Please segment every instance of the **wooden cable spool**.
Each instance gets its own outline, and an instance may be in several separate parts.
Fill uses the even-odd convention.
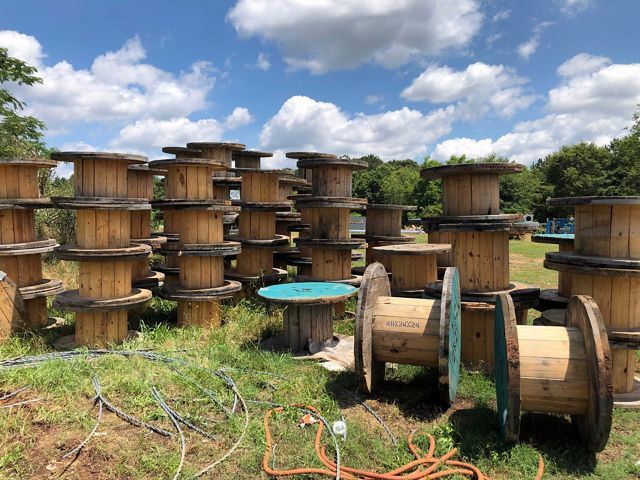
[[[571,275],[558,271],[558,289],[547,289],[541,290],[540,295],[539,303],[536,309],[543,311],[550,309],[565,308],[571,295]],[[573,252],[574,248],[574,234],[538,234],[532,236],[532,242],[537,243],[557,244],[560,252]]]
[[[513,302],[508,294],[500,294],[497,300],[495,320],[495,369],[498,421],[503,438],[507,441],[517,441],[519,437],[521,411],[562,414],[570,415],[581,439],[590,451],[597,452],[603,450],[608,440],[612,419],[612,383],[611,356],[604,323],[598,307],[592,298],[585,296],[573,296],[569,302],[565,327],[556,327],[517,325]]]
[[[25,326],[26,307],[18,286],[5,272],[0,271],[0,341],[7,339],[13,333]]]
[[[379,388],[384,378],[386,362],[438,368],[439,372],[438,388],[441,401],[447,405],[456,399],[459,376],[461,333],[460,326],[461,309],[458,271],[454,268],[448,268],[445,274],[442,300],[392,297],[388,275],[382,264],[375,263],[368,266],[364,274],[359,293],[355,324],[354,352],[356,376],[362,388],[368,393],[372,393]]]
[[[226,200],[230,199],[230,191],[233,187],[237,188],[239,186],[238,179],[233,177],[229,170],[232,166],[233,152],[244,150],[245,146],[243,144],[233,143],[205,142],[192,142],[187,144],[187,148],[199,150],[201,157],[223,163],[226,167],[222,169],[214,169],[212,172],[213,191],[214,199],[221,199]],[[221,149],[225,150],[223,153]]]
[[[413,243],[416,238],[402,236],[402,222],[403,212],[408,211],[415,211],[417,207],[413,206],[392,205],[382,204],[368,204],[366,211],[366,221],[364,238],[367,240],[366,261],[367,265],[371,263],[378,262],[382,263],[388,272],[392,272],[392,267],[390,262],[386,262],[384,256],[374,251],[374,247],[383,246],[394,245],[402,243]]]
[[[237,243],[224,241],[223,225],[225,213],[237,211],[228,200],[216,199],[211,179],[214,171],[226,171],[231,161],[231,152],[244,147],[237,144],[215,143],[188,143],[188,149],[197,148],[201,153],[198,158],[187,157],[152,161],[149,166],[166,169],[165,182],[165,200],[153,202],[157,207],[172,212],[173,231],[179,235],[179,241],[165,245],[171,250],[178,250],[177,259],[179,274],[177,283],[165,284],[160,292],[163,297],[178,301],[178,325],[199,325],[207,327],[221,326],[220,300],[241,289],[239,282],[224,280],[224,256],[237,253]]]
[[[154,175],[164,175],[167,171],[160,169],[151,169],[146,165],[129,165],[128,170],[127,184],[129,198],[144,198],[149,201],[153,200],[154,190]],[[138,244],[147,244],[153,249],[159,248],[162,244],[167,242],[167,238],[159,235],[152,235],[151,226],[151,210],[131,211],[131,242]],[[149,264],[150,253],[148,257],[133,263],[132,281],[133,287],[153,288],[160,287],[165,281],[165,273],[150,269]]]
[[[509,232],[513,225],[522,220],[522,215],[500,214],[499,179],[500,175],[520,173],[523,165],[512,163],[480,163],[470,164],[448,165],[423,169],[421,174],[424,179],[442,179],[443,216],[423,218],[422,223],[431,240],[446,241],[451,244],[451,257],[441,259],[442,264],[450,262],[459,269],[463,300],[462,311],[462,360],[466,363],[484,363],[491,367],[493,360],[493,322],[495,297],[499,292],[508,291],[520,297],[517,307],[517,315],[520,322],[526,322],[527,310],[537,303],[539,291],[528,286],[511,282],[509,276]],[[478,297],[473,300],[465,300],[465,296]]]
[[[45,326],[48,320],[47,297],[61,292],[63,288],[61,280],[43,278],[42,265],[42,254],[53,251],[57,244],[54,240],[37,240],[35,226],[35,209],[52,207],[49,199],[40,198],[38,183],[38,170],[42,168],[53,168],[58,164],[54,160],[42,159],[0,159],[0,270],[6,273],[26,295],[24,299],[24,320],[27,326],[36,328]]]
[[[392,267],[391,290],[393,296],[422,298],[425,285],[437,281],[437,255],[441,254],[450,250],[452,246],[443,244],[401,244],[387,246],[375,247],[374,251],[383,256]]]
[[[549,199],[546,204],[556,206],[575,206],[575,229],[574,252],[550,252],[546,254],[545,267],[562,273],[570,278],[570,295],[590,295],[600,308],[606,327],[610,330],[640,331],[640,242],[640,197],[579,197]],[[613,386],[615,394],[624,395],[624,405],[640,409],[640,383],[637,379],[635,367],[636,357],[634,350],[640,347],[640,338],[628,338],[626,343],[612,344]]]
[[[74,187],[75,197],[70,199],[52,199],[58,208],[76,209],[77,241],[75,246],[63,246],[58,249],[61,258],[73,258],[79,262],[79,289],[58,294],[53,304],[60,309],[75,312],[75,341],[77,345],[103,345],[122,342],[127,336],[127,311],[143,304],[151,298],[150,290],[132,288],[132,262],[148,255],[152,249],[145,245],[130,247],[131,229],[131,211],[150,210],[148,200],[143,198],[128,198],[128,165],[145,164],[146,158],[141,156],[106,152],[54,152],[52,159],[74,163]]]

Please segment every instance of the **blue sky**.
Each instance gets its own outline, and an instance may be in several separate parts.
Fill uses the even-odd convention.
[[[238,140],[250,147],[276,151],[272,165],[290,166],[281,153],[290,150],[313,149],[351,155],[377,154],[384,158],[446,159],[451,154],[485,155],[494,152],[528,164],[567,143],[585,140],[603,144],[623,133],[640,99],[639,28],[640,0],[594,0],[485,1],[475,0],[372,0],[100,1],[58,1],[3,0],[0,4],[0,45],[38,67],[45,83],[33,89],[10,87],[29,104],[29,112],[46,120],[48,144],[63,149],[94,149],[136,152],[158,157],[162,146],[201,140]]]

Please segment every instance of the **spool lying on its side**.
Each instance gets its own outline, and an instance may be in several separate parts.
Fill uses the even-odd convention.
[[[447,405],[456,399],[459,374],[461,333],[460,326],[461,305],[458,272],[456,268],[448,268],[445,274],[442,300],[391,297],[390,285],[387,273],[382,264],[374,263],[367,267],[360,287],[356,315],[354,349],[355,361],[355,372],[361,386],[369,393],[373,392],[384,379],[385,362],[425,366],[439,369],[439,392],[441,401]]]
[[[519,437],[521,410],[545,413],[569,414],[577,428],[579,436],[589,450],[595,452],[603,450],[608,440],[611,426],[613,397],[611,355],[605,326],[598,307],[590,296],[573,296],[569,302],[565,327],[517,325],[515,310],[510,295],[502,293],[497,297],[495,321],[495,371],[498,419],[502,435],[508,441],[517,441]]]

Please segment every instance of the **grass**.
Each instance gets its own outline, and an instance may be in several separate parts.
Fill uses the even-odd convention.
[[[42,401],[19,408],[0,410],[0,479],[54,478],[83,479],[171,479],[179,462],[179,448],[176,438],[168,439],[130,425],[106,412],[97,435],[68,469],[62,456],[85,437],[94,425],[97,409],[92,408],[92,375],[99,376],[104,395],[116,405],[139,418],[171,430],[171,425],[151,397],[150,386],[155,385],[175,410],[218,437],[210,441],[187,431],[187,457],[183,478],[192,478],[197,470],[215,460],[231,446],[242,430],[240,418],[228,422],[223,412],[206,400],[201,392],[166,366],[141,359],[113,355],[91,360],[53,361],[34,368],[0,371],[0,395],[28,386],[19,399],[43,397]],[[640,475],[640,412],[615,409],[611,436],[607,448],[596,456],[588,453],[576,442],[567,417],[526,413],[523,418],[521,443],[508,447],[501,442],[495,427],[495,396],[493,382],[479,371],[462,371],[458,402],[446,412],[435,403],[434,372],[411,366],[389,367],[384,388],[366,402],[382,417],[400,440],[415,429],[419,446],[426,447],[425,432],[436,436],[439,454],[457,446],[458,457],[474,463],[494,479],[533,479],[539,452],[543,456],[547,469],[546,479],[633,479]],[[227,367],[245,398],[286,404],[299,403],[315,406],[331,421],[345,417],[348,427],[347,441],[340,446],[345,464],[383,472],[411,460],[404,440],[394,449],[378,424],[345,391],[356,391],[352,374],[328,372],[314,364],[260,349],[259,341],[280,331],[283,313],[253,300],[225,307],[226,326],[210,333],[196,328],[174,328],[175,314],[173,303],[154,299],[144,313],[131,321],[143,333],[117,349],[153,349],[209,368]],[[267,478],[260,467],[265,442],[262,417],[266,407],[251,403],[248,434],[238,451],[205,478],[226,479]],[[301,413],[291,410],[272,419],[276,466],[280,468],[317,464],[312,450],[314,430],[296,428]],[[543,253],[554,246],[511,241],[513,279],[550,287],[556,275],[541,268]],[[68,325],[58,330],[21,334],[0,345],[0,359],[51,351],[55,339],[74,330],[69,316]],[[217,393],[225,405],[231,405],[232,397],[222,381],[193,369],[179,368],[180,372]],[[54,273],[72,287],[76,271],[72,264],[53,264]],[[351,320],[336,321],[336,331],[346,334],[354,332]],[[245,369],[272,373],[268,375],[248,373]]]

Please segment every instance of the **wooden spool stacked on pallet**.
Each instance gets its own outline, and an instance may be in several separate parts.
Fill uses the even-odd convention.
[[[436,282],[438,278],[437,261],[437,256],[447,252],[451,249],[451,245],[441,244],[401,244],[375,247],[374,251],[383,257],[392,266],[391,283],[392,296],[422,298],[425,285]]]
[[[391,262],[383,254],[383,252],[374,251],[374,247],[412,243],[415,243],[415,237],[405,236],[401,234],[403,211],[416,211],[416,206],[389,205],[379,204],[368,204],[366,210],[366,217],[365,234],[352,235],[356,238],[364,238],[367,244],[365,259],[365,266],[375,262],[379,262],[383,264],[388,272],[392,272]],[[353,269],[353,273],[362,274],[365,267],[357,267]]]
[[[453,255],[453,265],[459,269],[462,295],[462,362],[475,364],[482,363],[491,366],[494,359],[493,345],[495,300],[498,293],[507,292],[514,298],[520,324],[526,322],[527,310],[536,304],[539,294],[539,288],[509,281],[509,232],[514,222],[521,221],[522,215],[500,215],[499,180],[500,175],[520,173],[522,166],[514,163],[479,163],[441,166],[421,170],[422,177],[429,180],[442,179],[443,216],[423,218],[423,225],[432,240],[434,232],[447,234]],[[425,295],[438,298],[441,283],[427,284]]]
[[[358,285],[361,279],[359,275],[352,275],[351,270],[352,255],[351,250],[359,248],[366,243],[363,239],[351,238],[349,228],[350,210],[365,210],[367,200],[352,197],[352,174],[354,170],[366,169],[369,165],[363,160],[322,157],[318,158],[311,157],[298,160],[297,167],[313,170],[312,195],[299,195],[295,197],[296,207],[306,210],[310,226],[308,238],[298,238],[297,242],[300,247],[309,246],[311,250],[312,263],[311,270],[311,279],[317,281],[337,281]],[[303,212],[303,224],[305,215]]]
[[[231,206],[229,200],[214,199],[214,186],[211,180],[214,171],[227,170],[232,150],[244,149],[244,145],[229,143],[190,143],[187,148],[201,150],[201,156],[193,158],[186,157],[151,161],[149,166],[165,169],[165,199],[153,201],[154,206],[166,212],[170,211],[174,229],[180,241],[165,243],[160,251],[178,254],[179,280],[178,284],[164,285],[161,291],[162,297],[178,302],[178,325],[198,325],[215,328],[221,324],[220,301],[231,297],[242,288],[240,283],[224,279],[224,256],[240,253],[240,243],[223,241],[223,216],[225,212],[237,211],[238,207]]]
[[[128,176],[127,185],[129,198],[145,198],[149,203],[153,198],[154,176],[166,174],[165,170],[149,168],[147,164],[142,165],[129,165],[128,170]],[[131,242],[135,244],[145,244],[156,250],[167,242],[167,237],[159,235],[152,235],[151,228],[151,210],[131,211]],[[133,262],[132,283],[134,287],[147,288],[157,288],[163,285],[165,278],[164,273],[150,269],[149,264],[149,258]]]
[[[392,297],[388,275],[382,264],[374,263],[366,268],[360,288],[356,313],[354,342],[355,372],[361,387],[370,394],[377,390],[384,379],[386,362],[439,368],[438,387],[440,400],[447,405],[456,399],[459,376],[461,336],[460,324],[461,312],[460,293],[458,272],[456,268],[448,268],[445,274],[441,300]]]
[[[541,289],[540,294],[539,301],[536,309],[542,312],[551,309],[566,308],[571,294],[571,275],[558,270],[558,289]],[[560,252],[573,252],[574,248],[574,234],[538,234],[532,236],[532,242],[536,243],[557,244]]]
[[[237,257],[236,268],[225,271],[225,277],[240,281],[246,286],[258,284],[271,284],[287,279],[287,271],[273,267],[274,248],[288,244],[288,236],[276,234],[276,211],[281,210],[291,210],[291,201],[287,200],[283,202],[279,200],[279,178],[284,172],[280,170],[260,169],[260,158],[272,156],[271,153],[255,151],[241,151],[234,154],[236,165],[233,172],[242,176],[240,200],[232,202],[241,208],[237,234],[226,238],[242,243],[242,252]]]
[[[574,252],[547,252],[544,264],[546,268],[558,271],[570,276],[570,295],[588,295],[594,298],[603,316],[612,350],[613,368],[613,385],[616,405],[640,408],[640,377],[635,373],[636,350],[640,348],[640,197],[577,197],[549,199],[546,204],[554,206],[574,206],[575,228]]]
[[[17,285],[24,301],[25,313],[24,321],[28,326],[36,328],[45,326],[48,320],[47,297],[59,293],[63,290],[62,281],[55,279],[43,279],[41,254],[53,251],[57,244],[56,240],[40,240],[36,239],[35,218],[35,209],[52,207],[50,200],[39,196],[38,171],[41,168],[54,168],[57,164],[54,160],[42,159],[0,159],[0,270],[8,275]]]
[[[64,245],[57,248],[56,253],[59,259],[79,262],[79,290],[64,291],[55,298],[54,306],[63,310],[75,312],[75,344],[80,345],[103,345],[122,342],[127,337],[127,311],[140,306],[151,298],[150,290],[132,287],[132,263],[147,259],[151,249],[147,244],[131,244],[131,211],[150,210],[148,198],[128,198],[128,165],[145,164],[146,158],[138,155],[98,152],[54,152],[51,157],[56,160],[74,163],[74,198],[52,198],[55,207],[77,210],[77,245]]]
[[[611,356],[605,326],[598,307],[592,298],[585,296],[573,296],[569,302],[565,327],[557,327],[518,325],[513,301],[508,294],[499,294],[496,304],[495,327],[495,373],[498,419],[501,432],[506,441],[517,441],[519,437],[521,410],[569,415],[587,449],[595,452],[603,450],[608,440],[612,419],[612,381]]]

